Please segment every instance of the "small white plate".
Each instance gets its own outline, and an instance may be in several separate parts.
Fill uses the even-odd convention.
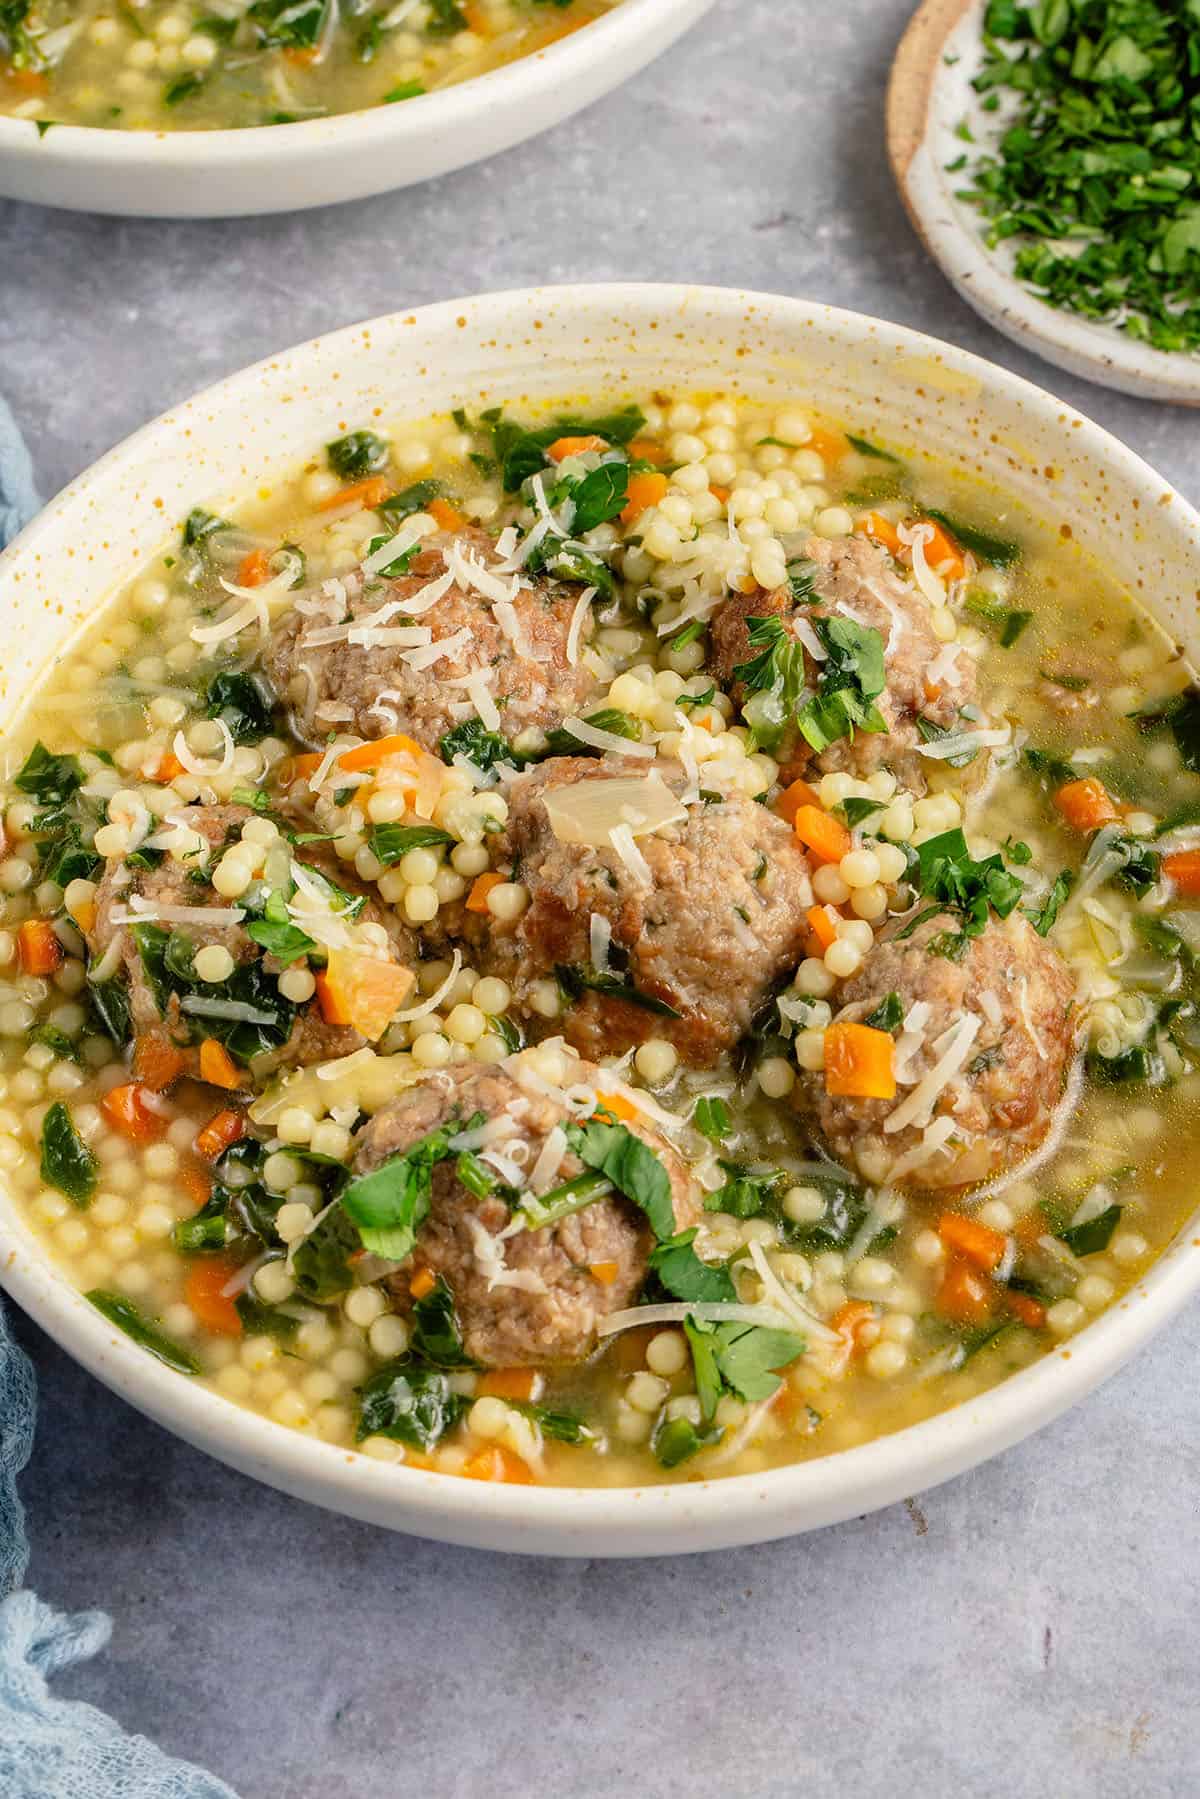
[[[656,58],[713,5],[713,0],[625,0],[616,9],[557,43],[481,76],[405,102],[291,124],[217,131],[126,131],[58,124],[40,137],[33,121],[0,115],[0,196],[53,206],[122,216],[229,217],[277,213],[363,198],[440,176],[513,147],[603,97]]]
[[[925,0],[914,15],[894,59],[887,97],[888,150],[903,201],[925,245],[959,293],[997,330],[1058,366],[1106,386],[1144,397],[1200,406],[1200,355],[1157,350],[1132,338],[1113,325],[1093,322],[1046,304],[1012,274],[1015,247],[1011,242],[990,250],[983,241],[984,216],[954,197],[966,171],[946,172],[966,147],[956,128],[966,119],[976,135],[976,149],[994,138],[998,115],[983,112],[971,84],[983,61],[982,28],[986,0]]]

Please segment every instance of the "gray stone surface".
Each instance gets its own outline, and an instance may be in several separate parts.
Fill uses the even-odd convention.
[[[542,1563],[439,1548],[333,1518],[256,1486],[179,1444],[104,1392],[28,1325],[22,1331],[42,1373],[42,1429],[23,1491],[32,1516],[34,1585],[62,1606],[106,1605],[115,1616],[112,1650],[62,1685],[226,1776],[247,1799],[564,1794],[889,1796],[909,1788],[933,1799],[1122,1799],[1197,1792],[1196,1611],[1200,1319],[1193,1312],[1074,1414],[994,1463],[914,1503],[805,1538],[733,1554],[643,1563]],[[965,309],[924,256],[903,218],[883,159],[881,109],[886,67],[908,10],[904,0],[726,0],[673,56],[585,116],[479,170],[353,207],[273,220],[187,225],[112,221],[0,206],[0,382],[26,424],[47,493],[168,402],[278,346],[396,306],[528,282],[623,278],[707,280],[813,296],[918,326],[1016,367],[1101,420],[1198,499],[1193,416],[1091,388],[1018,353]]]

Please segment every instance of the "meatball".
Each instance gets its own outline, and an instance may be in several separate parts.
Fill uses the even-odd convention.
[[[430,1212],[417,1237],[413,1260],[445,1278],[453,1294],[464,1346],[473,1359],[492,1367],[582,1360],[594,1349],[599,1321],[632,1303],[644,1279],[653,1238],[642,1212],[621,1196],[604,1197],[549,1227],[502,1236],[511,1212],[498,1196],[478,1197],[458,1181],[454,1160],[445,1160],[433,1170]],[[367,1173],[455,1117],[465,1121],[481,1110],[491,1121],[506,1116],[512,1131],[492,1146],[525,1169],[533,1168],[550,1134],[571,1118],[565,1106],[505,1069],[469,1063],[428,1077],[380,1111],[360,1133],[354,1169]],[[651,1128],[638,1121],[627,1126],[653,1150],[667,1169],[678,1228],[697,1222],[699,1211],[691,1179],[683,1163]],[[600,1077],[596,1067],[571,1059],[569,1082],[592,1086]],[[555,1185],[581,1172],[582,1164],[568,1151],[552,1177]],[[401,1273],[390,1283],[403,1307],[409,1304],[409,1276]]]
[[[373,583],[368,592],[357,577],[344,578],[345,602],[335,601],[336,617],[289,611],[276,626],[264,656],[264,670],[290,705],[296,734],[312,745],[324,744],[331,723],[372,740],[401,731],[435,752],[443,735],[477,712],[461,679],[475,669],[486,673],[488,691],[501,712],[503,730],[510,740],[528,728],[553,729],[575,711],[597,684],[580,656],[573,663],[567,651],[581,586],[523,574],[512,600],[497,599],[498,590],[514,586],[514,577],[487,573],[498,558],[488,535],[476,529],[427,541],[404,577]],[[412,643],[321,641],[326,632],[350,620],[364,627],[378,614],[385,635],[412,623],[430,629],[433,642],[460,639],[450,652],[429,666],[414,666],[405,658],[415,653]],[[449,573],[455,577],[441,597],[410,620],[403,615],[404,602]]]
[[[234,903],[216,893],[207,874],[225,846],[237,840],[246,821],[256,815],[244,806],[227,804],[189,807],[175,816],[207,841],[211,854],[205,871],[166,854],[156,868],[131,870],[123,859],[110,859],[97,890],[95,920],[88,939],[91,957],[100,959],[120,933],[124,937],[119,956],[128,987],[132,1025],[139,1035],[165,1030],[181,1047],[187,1044],[192,1030],[173,994],[163,1016],[136,943],[113,913],[127,910],[134,895],[159,907],[228,908]],[[255,1059],[256,1072],[263,1073],[280,1064],[309,1064],[354,1052],[366,1041],[352,1028],[328,1024],[314,1004],[298,1011],[289,1040],[280,1049]],[[279,965],[251,940],[240,923],[206,926],[198,921],[171,923],[171,929],[190,939],[196,948],[212,945],[224,947],[239,965],[261,957],[268,971],[278,972]],[[359,919],[384,927],[396,959],[411,967],[417,956],[415,936],[388,910],[369,899]],[[325,876],[344,891],[358,895],[367,892],[353,876],[309,846],[296,849],[296,858]]]
[[[794,1090],[797,1105],[811,1118],[833,1156],[853,1163],[871,1181],[897,1181],[925,1188],[961,1188],[986,1182],[1030,1156],[1046,1138],[1067,1085],[1076,1039],[1075,991],[1071,974],[1059,954],[1016,912],[1004,920],[993,919],[956,962],[930,949],[942,932],[958,932],[958,922],[947,914],[928,918],[907,938],[901,921],[885,929],[860,973],[842,986],[837,1019],[862,1023],[892,991],[901,995],[906,1023],[896,1040],[897,1097],[887,1100],[838,1097],[826,1092],[824,1073],[802,1073]]]
[[[685,793],[690,779],[678,762],[553,758],[511,784],[507,826],[496,856],[529,889],[529,906],[512,927],[489,920],[486,954],[513,987],[516,1010],[529,1013],[537,982],[555,977],[574,998],[560,1026],[568,1041],[586,1055],[612,1054],[652,1037],[666,1037],[693,1066],[709,1066],[744,1035],[773,982],[797,965],[803,946],[812,893],[808,860],[785,822],[706,769],[703,779],[722,783],[691,804],[678,807],[677,821],[635,842],[649,879],[612,848],[559,840],[546,806],[547,796],[564,789],[655,775],[673,796]],[[593,967],[593,924],[597,918],[612,932],[603,975]]]
[[[731,596],[717,611],[711,625],[712,674],[743,701],[746,693],[735,680],[734,669],[756,654],[749,643],[748,617],[775,615],[795,632],[796,623],[840,614],[879,632],[885,645],[886,688],[874,702],[887,724],[887,733],[856,732],[853,738],[840,738],[814,759],[819,772],[844,771],[862,779],[885,767],[906,787],[919,795],[927,790],[926,768],[918,749],[923,740],[916,721],[921,717],[942,730],[963,727],[962,709],[976,706],[976,667],[966,647],[945,646],[933,632],[931,606],[919,588],[899,579],[883,549],[861,536],[836,539],[809,538],[801,555],[813,563],[817,604],[797,604],[786,585],[769,593]],[[812,748],[796,733],[794,741],[785,738],[783,778],[789,780],[804,773],[814,760]],[[985,771],[987,754],[980,754],[959,773],[964,785],[975,786]],[[820,665],[805,651],[806,679],[815,687]],[[986,722],[972,715],[968,724]]]

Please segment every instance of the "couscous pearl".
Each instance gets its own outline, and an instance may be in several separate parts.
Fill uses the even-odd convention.
[[[301,966],[288,968],[279,976],[278,983],[279,990],[283,997],[296,1004],[303,1004],[312,997],[316,989],[315,977],[308,968]]]
[[[235,962],[228,949],[221,945],[206,945],[196,951],[193,960],[193,968],[196,976],[199,980],[210,983],[219,983],[227,980],[234,972]]]
[[[788,1219],[796,1223],[813,1223],[822,1218],[827,1210],[826,1198],[816,1189],[807,1187],[793,1187],[785,1193],[782,1203],[782,1210]]]
[[[872,922],[881,919],[887,911],[887,891],[881,884],[876,883],[856,890],[851,896],[850,904],[853,911],[859,918]]]
[[[657,1333],[647,1345],[646,1354],[647,1365],[653,1374],[666,1378],[679,1374],[687,1365],[689,1354],[686,1340],[680,1331],[666,1330]]]
[[[944,1258],[945,1249],[941,1239],[937,1233],[928,1228],[917,1233],[913,1243],[913,1253],[918,1262],[926,1266],[934,1266]]]
[[[200,70],[211,66],[218,53],[218,48],[215,42],[210,38],[197,34],[186,39],[181,48],[181,61],[190,69]]]
[[[1049,1307],[1046,1314],[1046,1324],[1055,1336],[1065,1336],[1077,1329],[1084,1320],[1085,1314],[1083,1306],[1073,1299],[1066,1297]]]
[[[284,1142],[300,1145],[307,1144],[310,1140],[314,1122],[311,1114],[299,1107],[288,1107],[281,1113],[277,1126],[277,1133]]]
[[[411,1050],[412,1058],[419,1066],[427,1068],[445,1067],[451,1061],[451,1046],[447,1039],[438,1032],[434,1031],[420,1036],[413,1044]]]
[[[987,1202],[981,1206],[977,1215],[980,1223],[997,1232],[1006,1233],[1012,1230],[1014,1219],[1011,1209],[1004,1201],[996,1199]]]
[[[858,972],[862,964],[862,954],[856,946],[840,936],[824,953],[824,965],[830,974],[840,979],[848,978]]]
[[[351,1146],[351,1133],[333,1120],[323,1120],[314,1127],[311,1139],[311,1148],[317,1154],[327,1156],[339,1161],[343,1160],[348,1156]]]
[[[1113,1283],[1102,1276],[1089,1274],[1080,1279],[1075,1290],[1075,1297],[1079,1304],[1087,1310],[1094,1312],[1103,1309],[1112,1298],[1115,1290]]]
[[[497,977],[484,977],[477,981],[472,991],[472,1003],[488,1016],[496,1016],[504,1013],[511,1001],[511,991],[507,983]]]
[[[670,1079],[676,1071],[678,1058],[674,1045],[663,1039],[649,1039],[637,1049],[634,1059],[636,1070],[651,1086],[661,1085]]]
[[[759,1086],[766,1097],[773,1099],[781,1099],[791,1091],[795,1081],[795,1073],[788,1061],[782,1057],[768,1057],[760,1063],[757,1070]]]
[[[865,1358],[866,1371],[875,1379],[892,1379],[907,1366],[907,1354],[902,1344],[884,1337],[869,1349]]]
[[[841,859],[837,869],[847,887],[853,890],[869,886],[877,882],[880,874],[880,867],[877,855],[872,850],[860,849],[847,852]]]
[[[376,1286],[364,1286],[352,1290],[343,1302],[343,1309],[350,1322],[360,1328],[367,1329],[387,1311],[387,1301],[382,1292]]]
[[[378,1318],[369,1328],[368,1341],[372,1352],[382,1359],[390,1359],[403,1353],[408,1346],[409,1332],[404,1320],[391,1313]]]
[[[223,897],[235,898],[241,895],[253,880],[253,870],[249,857],[235,849],[226,852],[212,872],[211,879],[213,889]]]
[[[795,978],[795,985],[799,992],[806,996],[823,998],[833,990],[835,979],[823,962],[814,958],[806,958],[800,965]]]
[[[360,1451],[371,1458],[384,1463],[393,1464],[402,1462],[405,1458],[405,1450],[401,1443],[380,1435],[374,1435],[365,1439],[358,1447]]]
[[[278,1305],[290,1298],[295,1288],[294,1278],[281,1259],[265,1263],[254,1275],[254,1290],[262,1300],[270,1305]]]
[[[820,1071],[824,1065],[824,1030],[806,1029],[799,1032],[795,1040],[795,1052],[798,1065],[801,1069],[812,1072]]]
[[[837,865],[830,863],[817,867],[812,876],[812,887],[815,898],[821,903],[826,904],[841,905],[849,898],[850,890]]]
[[[884,837],[896,843],[908,841],[912,836],[914,829],[914,816],[912,804],[906,800],[899,800],[888,806],[883,813],[879,827]]]
[[[301,1240],[307,1233],[312,1224],[314,1213],[309,1206],[293,1202],[288,1202],[281,1206],[276,1214],[275,1221],[276,1233],[286,1245]]]
[[[136,1224],[139,1235],[148,1240],[164,1239],[170,1235],[174,1224],[174,1216],[166,1206],[156,1203],[149,1203],[142,1208],[137,1217]]]
[[[876,845],[874,852],[878,865],[878,879],[887,884],[893,884],[901,878],[906,870],[907,860],[903,852],[892,843],[881,842]]]
[[[625,1394],[626,1403],[636,1411],[648,1414],[656,1413],[669,1395],[669,1387],[665,1380],[654,1374],[639,1372],[632,1376],[627,1386]]]
[[[474,1401],[468,1416],[467,1422],[472,1434],[489,1441],[495,1441],[502,1437],[508,1429],[511,1415],[508,1407],[503,1400],[495,1396],[486,1395]]]
[[[1115,1234],[1110,1245],[1110,1254],[1119,1265],[1127,1266],[1141,1259],[1146,1255],[1148,1248],[1147,1240],[1137,1232],[1123,1231]]]
[[[501,922],[513,922],[523,914],[527,907],[529,899],[528,889],[522,884],[505,882],[495,886],[488,892],[486,901],[490,914]]]
[[[270,1190],[277,1192],[285,1192],[300,1181],[303,1175],[302,1164],[295,1158],[282,1151],[277,1151],[267,1156],[263,1164],[262,1172],[264,1181]]]
[[[839,939],[852,944],[864,958],[874,945],[874,933],[869,923],[860,919],[845,920],[838,928]]]

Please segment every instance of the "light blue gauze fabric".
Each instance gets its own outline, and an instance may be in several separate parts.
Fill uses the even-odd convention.
[[[237,1799],[223,1781],[165,1755],[144,1737],[127,1735],[111,1718],[84,1702],[57,1699],[49,1690],[48,1677],[69,1665],[92,1656],[108,1642],[112,1624],[103,1612],[60,1613],[20,1586],[29,1554],[15,1479],[31,1454],[36,1387],[31,1363],[12,1339],[0,1304],[0,1799]],[[38,508],[29,455],[7,405],[0,397],[0,549],[28,520]]]

